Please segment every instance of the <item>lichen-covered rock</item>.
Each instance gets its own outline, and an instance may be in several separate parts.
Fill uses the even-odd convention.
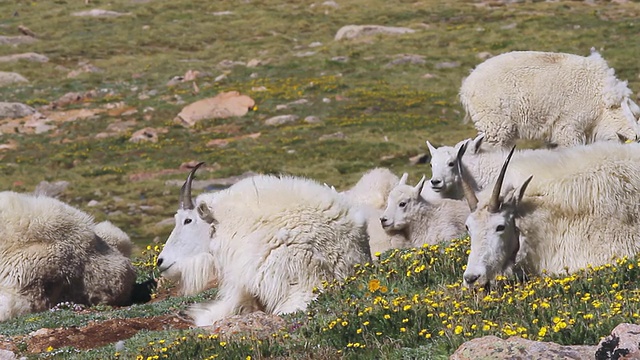
[[[258,339],[266,339],[270,338],[272,334],[278,333],[282,329],[286,327],[286,322],[279,316],[271,314],[267,314],[261,311],[257,311],[248,314],[231,316],[215,322],[210,326],[204,327],[213,334],[218,334],[220,337],[228,339],[237,336],[246,336],[254,337]]]
[[[534,341],[517,337],[511,337],[505,340],[494,336],[487,336],[474,339],[463,344],[451,355],[450,360],[487,360],[528,359],[547,360],[594,359],[594,355],[596,351],[596,346],[565,346],[550,342],[544,342]]]
[[[596,350],[595,355],[596,360],[620,359],[621,360],[640,359],[640,325],[626,323],[622,323],[615,327],[610,335],[600,341]]]

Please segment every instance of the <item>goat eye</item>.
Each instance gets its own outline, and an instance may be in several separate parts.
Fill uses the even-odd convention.
[[[188,218],[184,220],[184,225],[188,224],[192,222],[192,219]]]
[[[499,232],[501,232],[505,230],[505,226],[503,225],[499,225],[496,227],[496,231]]]
[[[469,229],[467,225],[465,225],[465,228],[468,233],[469,231]]]
[[[453,167],[454,166],[454,162],[449,162],[448,165],[449,167]]]
[[[432,164],[430,162],[429,167],[432,168]]]
[[[405,202],[400,202],[399,205],[399,207],[403,208],[408,204]]]

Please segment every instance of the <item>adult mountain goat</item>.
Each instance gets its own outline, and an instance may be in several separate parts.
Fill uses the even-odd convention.
[[[611,143],[600,143],[563,149],[557,152],[555,157],[542,157],[538,159],[529,158],[529,174],[525,179],[523,169],[510,174],[507,170],[512,153],[507,158],[493,188],[481,192],[479,199],[469,184],[465,182],[464,190],[471,212],[466,222],[471,239],[471,250],[464,276],[464,283],[484,285],[491,281],[498,273],[509,273],[515,266],[530,274],[540,274],[544,269],[554,274],[572,272],[590,265],[597,266],[612,261],[613,257],[634,256],[640,249],[640,164],[637,158],[640,145],[634,144],[623,145]]]
[[[640,109],[630,98],[632,93],[626,83],[615,78],[614,69],[610,68],[600,54],[594,51],[587,57],[570,54],[528,51],[517,51],[501,54],[478,65],[462,83],[459,95],[466,114],[466,119],[471,119],[478,130],[486,135],[485,140],[489,145],[508,148],[519,138],[541,140],[564,147],[604,140],[618,141],[620,136],[627,139],[636,139],[638,134],[637,118],[640,114]]]
[[[176,227],[171,234],[162,254],[162,268],[170,268],[169,258],[178,260],[178,256],[169,256],[174,248],[186,249],[193,243],[200,243],[208,240],[220,283],[218,299],[211,303],[195,305],[188,311],[196,325],[202,326],[231,315],[260,310],[275,314],[289,313],[304,309],[316,296],[313,289],[321,286],[322,280],[343,280],[352,273],[355,264],[370,261],[366,219],[345,197],[328,187],[307,179],[284,176],[259,175],[242,180],[221,192],[200,194],[193,202],[184,191],[183,200],[193,206],[182,207],[178,212]],[[190,177],[182,188],[190,189]]]
[[[88,305],[100,304],[119,305],[129,305],[132,301],[136,277],[135,271],[129,259],[95,233],[100,233],[123,244],[129,240],[126,234],[114,230],[115,226],[105,223],[97,227],[91,216],[58,200],[44,196],[36,196],[6,191],[0,193],[0,265],[0,322],[22,314],[46,310],[61,302],[67,301]]]

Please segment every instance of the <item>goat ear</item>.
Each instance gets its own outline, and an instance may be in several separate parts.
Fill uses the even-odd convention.
[[[625,100],[629,108],[629,109],[636,119],[639,117],[640,117],[640,106],[637,105],[634,101],[629,98],[628,98]]]
[[[421,179],[415,187],[414,190],[415,188],[417,198],[419,198],[422,191],[426,182],[426,177],[424,174]]]
[[[477,154],[479,151],[485,136],[483,133],[479,133],[474,139],[470,141],[471,145],[470,147],[473,153],[473,154]]]
[[[399,181],[398,185],[405,185],[407,181],[408,177],[408,173],[403,173],[403,174]]]
[[[436,150],[436,149],[427,139],[426,143],[429,149],[429,150],[432,157],[433,155]]]
[[[206,222],[210,224],[212,224],[214,220],[214,218],[212,210],[206,203],[202,202],[197,206],[197,212],[199,217]]]

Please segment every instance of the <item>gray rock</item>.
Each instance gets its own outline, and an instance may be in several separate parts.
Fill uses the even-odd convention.
[[[456,61],[454,62],[442,62],[435,65],[435,68],[438,69],[447,69],[460,67],[461,63]]]
[[[337,133],[328,134],[320,136],[319,140],[321,141],[330,140],[339,140],[346,139],[346,137],[344,133],[340,132],[335,132]]]
[[[626,323],[622,323],[615,327],[612,331],[610,335],[601,340],[597,347],[595,354],[596,359],[640,359],[640,325]]]
[[[49,61],[49,57],[36,53],[30,52],[28,53],[16,54],[4,56],[0,56],[0,62],[14,62],[22,60],[27,61],[44,63]]]
[[[310,124],[318,124],[322,123],[322,120],[317,116],[308,116],[304,118],[304,122]]]
[[[0,349],[0,360],[17,360],[18,358],[15,353],[12,352],[12,351]]]
[[[338,8],[339,6],[336,2],[332,0],[327,0],[329,1],[324,1],[321,5],[323,6],[335,8]]]
[[[272,126],[278,126],[286,124],[292,123],[298,120],[300,118],[296,115],[280,115],[282,116],[277,116],[269,118],[270,119],[265,120],[265,125]]]
[[[312,56],[316,54],[316,52],[312,51],[307,51],[305,52],[299,52],[295,54],[294,55],[294,56],[299,57],[307,57]]]
[[[215,12],[211,13],[212,15],[217,16],[223,16],[235,14],[231,11],[218,11],[220,12]]]
[[[332,57],[330,61],[339,62],[345,63],[349,61],[349,57],[347,56],[335,56],[337,57]]]
[[[485,336],[464,343],[451,355],[450,360],[496,360],[519,359],[559,360],[580,359],[594,359],[594,355],[596,351],[596,346],[565,346],[550,342],[542,342],[534,341],[517,337],[511,337],[505,340],[494,336]]]
[[[129,13],[122,13],[114,11],[99,9],[93,9],[91,10],[83,11],[72,13],[72,16],[85,17],[93,17],[106,18],[123,16],[128,15],[132,15]]]
[[[394,27],[375,25],[347,25],[339,29],[335,36],[335,40],[337,41],[345,39],[353,39],[365,36],[370,36],[382,34],[387,35],[394,35],[412,33],[416,31],[410,28],[398,27]]]
[[[425,56],[421,55],[409,54],[401,54],[397,55],[395,59],[388,63],[383,67],[387,68],[392,67],[398,65],[409,64],[418,65],[422,65],[426,63]]]
[[[10,118],[8,119],[20,118],[28,116],[33,114],[37,111],[35,109],[27,105],[21,103],[9,102],[0,102],[0,119],[5,119]]]
[[[481,52],[476,55],[477,58],[481,60],[486,60],[492,57],[493,56],[490,52],[486,52],[485,50],[485,52]]]
[[[256,311],[242,315],[235,315],[216,321],[210,326],[204,327],[203,329],[213,334],[217,334],[223,339],[229,340],[244,336],[257,339],[270,339],[273,333],[277,333],[281,330],[286,328],[287,325],[284,319],[279,316],[271,314],[267,314],[261,311]]]
[[[17,83],[25,83],[29,81],[26,78],[19,74],[14,72],[6,72],[0,71],[0,87],[9,85]]]
[[[21,35],[19,36],[0,36],[0,45],[7,45],[16,46],[22,44],[30,44],[35,42],[39,40],[30,36]]]

